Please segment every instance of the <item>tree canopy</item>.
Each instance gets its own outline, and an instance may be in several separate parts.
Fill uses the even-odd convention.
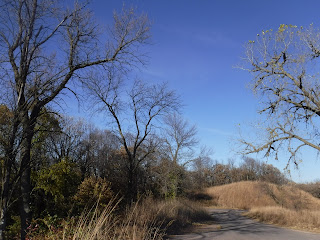
[[[251,73],[253,77],[251,86],[253,91],[260,99],[261,103],[259,112],[263,118],[260,124],[259,140],[255,141],[244,139],[239,140],[245,145],[244,153],[262,152],[267,156],[274,154],[275,158],[278,158],[278,153],[281,148],[290,153],[289,161],[298,164],[299,158],[299,154],[304,147],[310,147],[319,151],[320,147],[319,128],[320,104],[319,60],[320,52],[320,31],[312,25],[305,28],[292,25],[281,24],[277,30],[266,30],[257,35],[255,40],[251,40],[247,43],[245,61],[243,68]]]

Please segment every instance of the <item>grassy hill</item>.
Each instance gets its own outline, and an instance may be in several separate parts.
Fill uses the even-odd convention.
[[[244,182],[239,182],[225,185],[208,188],[206,190],[206,194],[212,197],[215,204],[222,207],[246,209],[250,209],[255,207],[274,206],[284,207],[285,208],[299,210],[303,209],[312,210],[320,210],[320,199],[315,198],[310,194],[291,185],[279,185],[263,182],[242,181]]]
[[[263,182],[254,182],[246,181],[208,188],[205,191],[206,194],[212,197],[213,204],[220,207],[229,208],[237,208],[250,210],[247,215],[264,222],[271,223],[292,228],[320,232],[320,199],[314,197],[310,194],[292,185],[279,185]]]

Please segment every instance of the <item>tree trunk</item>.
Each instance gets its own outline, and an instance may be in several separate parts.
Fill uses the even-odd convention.
[[[11,156],[7,156],[6,162],[5,165],[5,176],[3,180],[2,190],[1,195],[1,200],[0,205],[1,203],[0,216],[0,240],[4,240],[5,239],[5,235],[4,235],[7,223],[7,218],[8,208],[10,187],[10,181],[12,164],[13,158],[12,160]]]
[[[134,163],[134,159],[130,159],[129,161],[128,176],[128,181],[127,198],[127,202],[130,204],[137,201],[137,188],[136,173],[136,169]]]
[[[30,195],[31,190],[30,177],[30,167],[29,167],[22,172],[21,179],[21,183],[20,187],[21,193],[20,215],[21,223],[21,240],[25,240],[28,226],[29,226],[31,222]]]
[[[31,202],[30,196],[31,188],[31,183],[30,179],[31,173],[31,154],[32,140],[34,133],[35,117],[31,117],[31,120],[24,119],[23,126],[23,137],[21,145],[21,165],[20,188],[21,199],[20,208],[21,230],[21,240],[25,240],[28,226],[30,225],[31,221],[31,210],[30,206]]]
[[[0,240],[4,240],[5,238],[5,231],[7,223],[7,219],[8,205],[9,192],[10,186],[9,187],[10,175],[10,171],[7,170],[6,172],[6,176],[5,177],[2,191],[1,195],[1,199],[0,220]],[[11,165],[10,168],[11,170]]]

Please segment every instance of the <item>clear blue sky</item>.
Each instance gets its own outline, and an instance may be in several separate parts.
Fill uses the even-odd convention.
[[[135,0],[128,1],[114,0],[93,0],[91,5],[97,18],[101,21],[110,22],[113,9],[121,10],[123,3],[127,6],[136,6],[139,11],[147,13],[153,24],[152,28],[153,44],[149,48],[150,63],[141,75],[145,80],[169,82],[170,87],[174,89],[180,94],[185,105],[183,115],[191,122],[198,126],[201,143],[213,148],[214,152],[213,158],[226,163],[228,158],[241,158],[233,152],[235,144],[232,139],[238,137],[238,124],[244,125],[259,118],[256,112],[258,105],[258,101],[246,86],[251,79],[248,73],[233,67],[241,62],[240,58],[244,53],[244,43],[253,38],[264,29],[276,29],[281,23],[307,26],[311,23],[320,26],[320,1],[270,0],[266,1],[250,0]],[[304,161],[300,166],[300,171],[292,171],[292,179],[296,181],[311,181],[320,178],[320,160],[316,160],[316,156],[306,152]],[[270,160],[268,161],[283,170],[287,160],[283,158],[278,161]]]

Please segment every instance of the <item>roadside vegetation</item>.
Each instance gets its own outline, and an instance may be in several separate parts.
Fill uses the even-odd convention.
[[[120,211],[118,202],[114,199],[108,203],[108,205],[101,209],[97,203],[92,209],[85,210],[79,217],[68,218],[58,223],[46,226],[47,230],[43,228],[39,228],[39,222],[35,221],[30,228],[26,238],[40,240],[59,240],[64,239],[71,240],[107,240],[109,239],[130,240],[134,239],[139,240],[148,240],[150,239],[159,240],[169,233],[177,233],[191,227],[193,223],[211,220],[211,216],[198,204],[187,199],[173,200],[155,200],[149,197],[134,204],[130,207],[124,210]]]
[[[264,222],[278,225],[295,229],[311,231],[320,232],[320,210],[306,210],[302,209],[298,210],[285,208],[281,207],[261,207],[259,208],[252,208],[247,215],[248,216],[259,220],[260,221]]]
[[[253,181],[245,181],[205,189],[205,193],[212,198],[211,203],[217,207],[246,209],[247,211],[246,215],[264,222],[297,229],[313,231],[320,231],[320,199],[315,197],[308,193],[300,189],[294,184],[279,185],[265,182]]]

